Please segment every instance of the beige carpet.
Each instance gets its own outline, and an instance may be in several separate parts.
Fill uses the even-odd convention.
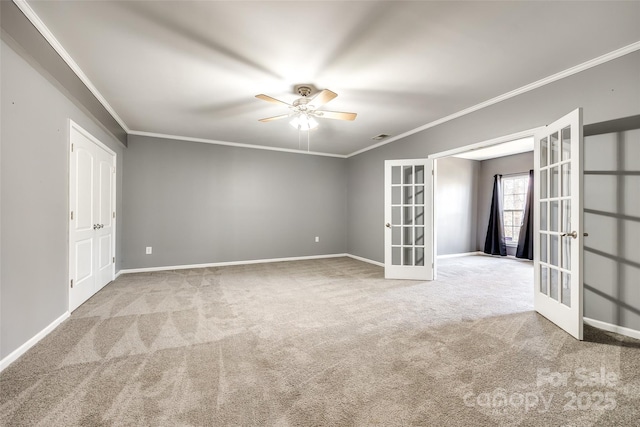
[[[74,312],[68,320],[0,374],[0,426],[100,426],[107,425],[156,426],[564,426],[640,426],[640,342],[586,327],[586,342],[578,342],[532,311],[532,271],[530,262],[475,256],[441,260],[438,282],[384,280],[382,268],[346,258],[123,275]]]

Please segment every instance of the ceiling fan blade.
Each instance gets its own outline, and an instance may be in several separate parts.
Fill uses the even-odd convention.
[[[311,103],[316,107],[322,106],[333,99],[338,96],[336,93],[331,91],[332,90],[324,89],[317,94],[313,97],[310,103]]]
[[[256,95],[256,98],[264,100],[268,102],[279,104],[282,104],[287,106],[291,106],[292,105],[285,102],[269,96],[264,94],[258,94],[260,95]]]
[[[315,114],[322,118],[327,118],[331,119],[344,120],[352,121],[356,119],[357,113],[346,112],[326,111],[315,111]]]
[[[260,122],[268,122],[284,118],[289,117],[289,114],[283,114],[285,115],[281,115],[267,118],[259,119]]]

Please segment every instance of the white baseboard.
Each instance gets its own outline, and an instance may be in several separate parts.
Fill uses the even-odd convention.
[[[330,258],[343,257],[349,256],[348,254],[343,253],[339,254],[331,254],[308,256],[267,259],[251,260],[224,262],[199,264],[183,265],[165,266],[144,268],[126,269],[119,270],[118,276],[124,274],[147,272],[152,272],[187,269],[193,269],[213,267],[219,267],[241,265],[257,264],[279,262],[297,261],[306,260]]]
[[[439,255],[438,254],[437,259],[443,259],[460,257],[476,255],[484,255],[484,252],[480,251],[474,251],[476,252],[471,252],[452,254]]]
[[[597,328],[611,332],[626,336],[640,340],[640,331],[605,322],[589,318],[584,317],[583,319],[584,323]]]
[[[69,311],[66,312],[47,326],[26,342],[0,361],[0,372],[1,372],[12,363],[57,327],[61,323],[68,318],[70,315]]]
[[[384,263],[379,262],[366,258],[350,254],[346,254],[346,256],[351,258],[357,260],[372,264],[378,266],[383,267],[385,266]]]

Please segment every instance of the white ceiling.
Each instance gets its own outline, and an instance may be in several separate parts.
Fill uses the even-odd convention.
[[[31,1],[27,4],[69,55],[129,133],[144,132],[287,149],[298,149],[298,133],[284,120],[262,123],[257,119],[288,113],[285,107],[255,99],[260,92],[290,102],[295,99],[293,85],[310,82],[320,89],[327,88],[339,94],[324,109],[359,113],[354,123],[326,119],[310,134],[311,150],[345,156],[380,142],[370,139],[381,133],[398,136],[640,41],[640,2],[504,2],[296,1]]]

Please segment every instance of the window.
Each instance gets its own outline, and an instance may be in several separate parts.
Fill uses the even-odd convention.
[[[512,245],[517,244],[520,231],[522,224],[529,179],[528,175],[517,175],[517,176],[502,177],[503,195],[503,213],[505,241],[507,245]]]

